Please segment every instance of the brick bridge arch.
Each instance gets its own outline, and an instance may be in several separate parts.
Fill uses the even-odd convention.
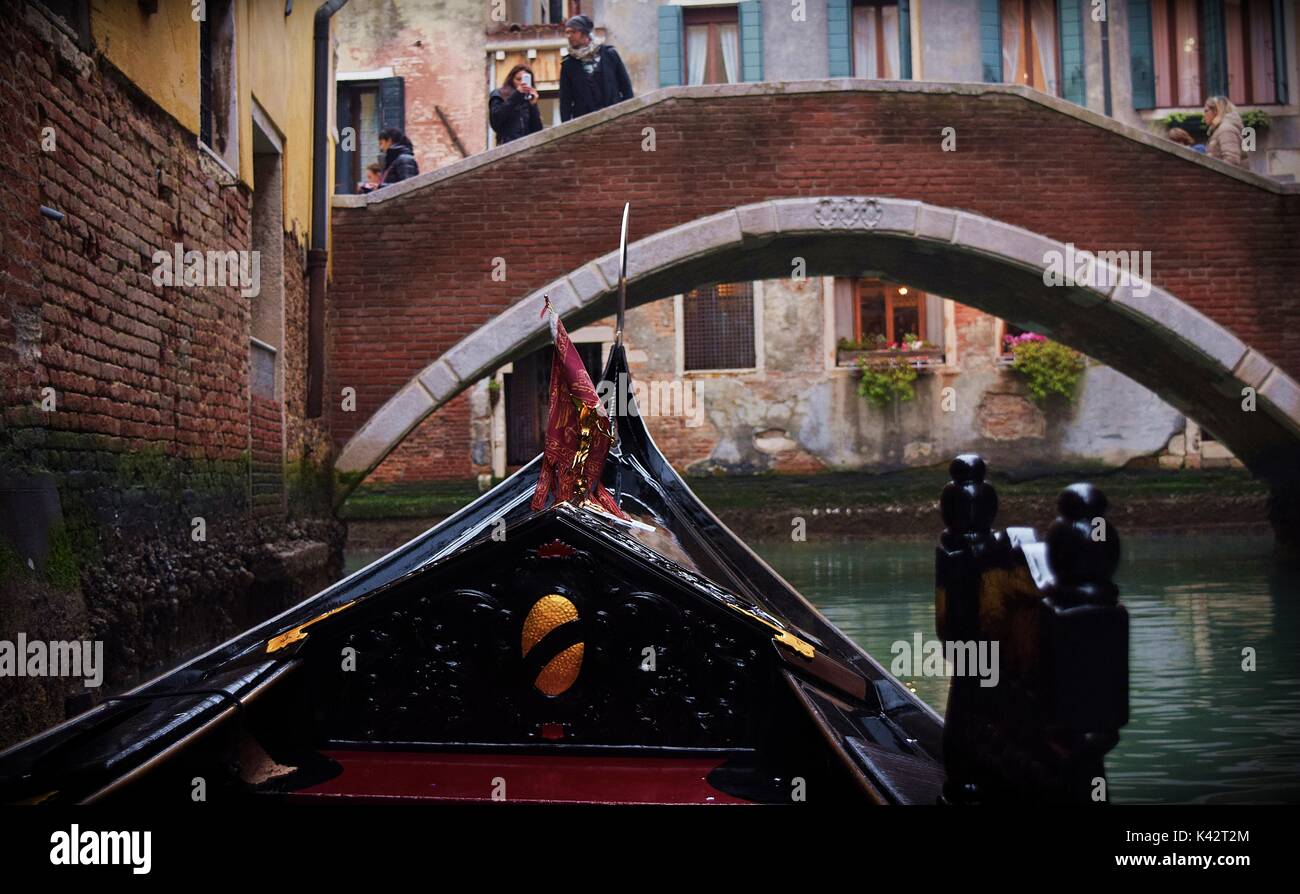
[[[1226,329],[1165,290],[1139,283],[1102,288],[1045,286],[1044,272],[1050,252],[1066,253],[1066,245],[982,216],[912,201],[863,197],[824,197],[764,202],[705,217],[634,243],[629,250],[629,306],[679,294],[705,282],[788,277],[791,257],[804,258],[810,275],[850,275],[867,267],[1050,335],[1114,366],[1215,430],[1248,465],[1266,471],[1274,457],[1300,450],[1300,388],[1286,373]],[[418,372],[349,439],[338,456],[336,468],[349,478],[368,473],[417,425],[440,406],[494,370],[545,343],[550,334],[539,312],[546,294],[574,327],[611,315],[616,305],[617,251],[576,268],[499,313]],[[1259,412],[1241,411],[1243,387],[1258,388]]]
[[[630,302],[638,305],[705,282],[790,276],[792,257],[805,257],[808,275],[856,275],[869,268],[1042,331],[1120,370],[1212,429],[1255,471],[1276,481],[1294,474],[1300,443],[1300,254],[1296,252],[1300,189],[1227,166],[1058,99],[1019,86],[829,81],[669,88],[563,125],[367,196],[335,198],[330,316],[330,389],[356,388],[356,413],[331,404],[340,499],[425,417],[496,366],[544,342],[536,311],[543,291],[551,294],[572,326],[611,312],[616,221],[624,199],[633,202]],[[1095,251],[1153,251],[1152,289],[1047,288],[1041,279],[1047,253],[1069,243]],[[1241,412],[1241,387],[1258,389],[1259,411]],[[956,134],[956,152],[942,150],[943,134]]]

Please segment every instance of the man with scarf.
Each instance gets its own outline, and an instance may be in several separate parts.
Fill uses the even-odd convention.
[[[586,15],[577,15],[565,22],[565,34],[571,50],[561,65],[560,80],[560,115],[563,122],[634,97],[632,86],[626,69],[616,50],[596,39],[593,34],[594,24]]]

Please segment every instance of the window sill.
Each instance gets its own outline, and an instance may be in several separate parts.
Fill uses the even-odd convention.
[[[235,181],[240,181],[238,172],[218,153],[201,139],[196,137],[196,143],[201,153],[205,154],[208,158],[216,163]]]
[[[757,367],[750,367],[746,368],[697,369],[682,370],[682,377],[713,377],[737,375],[750,375],[760,373],[761,369]]]
[[[1251,111],[1260,111],[1265,112],[1271,117],[1292,117],[1300,115],[1300,107],[1295,103],[1273,103],[1271,104],[1241,104],[1236,106],[1238,112],[1244,114]],[[1158,107],[1153,108],[1136,110],[1144,122],[1157,123],[1162,119],[1173,114],[1182,114],[1186,115],[1199,114],[1203,113],[1203,106],[1190,106]]]
[[[863,358],[871,365],[883,365],[896,359],[901,359],[920,370],[927,370],[946,365],[944,352],[937,350],[908,351],[902,350],[851,350],[837,349],[837,366],[844,368],[855,368]]]

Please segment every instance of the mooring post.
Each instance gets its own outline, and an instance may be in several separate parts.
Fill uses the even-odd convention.
[[[1126,609],[1118,603],[1118,589],[1112,580],[1120,559],[1120,536],[1106,517],[1107,500],[1100,490],[1089,484],[1075,484],[1065,489],[1058,499],[1059,514],[1046,533],[1046,552],[1052,580],[1042,604],[1045,719],[1053,732],[1051,746],[1063,755],[1062,795],[1065,800],[1108,802],[1103,757],[1118,743],[1119,729],[1128,722],[1128,618]]]
[[[1000,552],[1001,542],[991,529],[999,505],[995,489],[985,481],[987,469],[984,460],[974,453],[957,456],[949,466],[950,480],[940,495],[940,512],[945,526],[936,549],[936,630],[942,643],[976,641],[979,636],[979,606],[982,572],[987,562]],[[943,797],[954,803],[979,801],[978,739],[983,735],[978,681],[969,677],[953,677],[950,683],[943,738],[947,778]]]
[[[1127,616],[1112,578],[1121,554],[1118,534],[1106,518],[1107,500],[1097,488],[1087,484],[1071,485],[1058,498],[1059,513],[1042,543],[1032,528],[991,529],[998,503],[981,457],[965,454],[954,459],[939,503],[945,526],[936,554],[936,625],[947,655],[995,655],[994,674],[973,675],[970,660],[951,677],[943,741],[947,780],[942,798],[949,803],[1041,802],[1078,803],[1107,801],[1104,756],[1116,743],[1128,711]]]

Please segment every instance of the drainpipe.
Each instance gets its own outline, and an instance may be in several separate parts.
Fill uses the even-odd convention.
[[[324,382],[325,310],[328,205],[331,193],[328,181],[328,156],[329,148],[328,115],[330,92],[333,86],[330,76],[330,21],[333,15],[346,4],[347,0],[326,0],[314,14],[314,85],[311,235],[307,266],[309,289],[308,328],[307,418],[318,418],[322,413]]]
[[[1107,117],[1111,117],[1113,112],[1112,105],[1111,69],[1110,60],[1110,48],[1108,24],[1109,6],[1107,6],[1107,13],[1100,22],[1100,39],[1102,54],[1102,58],[1104,97],[1104,113]]]

